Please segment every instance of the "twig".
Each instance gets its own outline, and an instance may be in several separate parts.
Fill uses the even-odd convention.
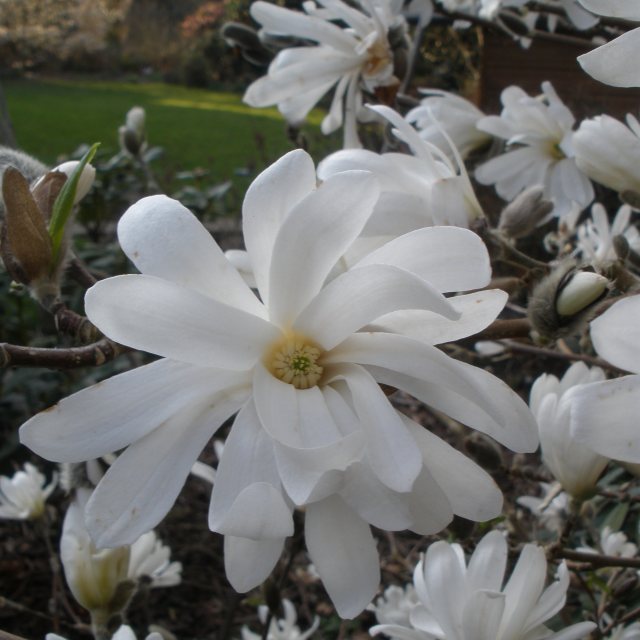
[[[609,567],[624,567],[640,569],[640,558],[636,557],[630,558],[578,551],[566,548],[561,548],[555,552],[555,556],[570,560],[590,564],[596,568]]]
[[[497,340],[511,338],[524,338],[528,337],[531,329],[528,319],[524,318],[512,319],[496,320],[490,325],[482,331],[472,337],[474,342],[482,340]]]
[[[98,280],[89,270],[85,264],[77,256],[73,256],[69,263],[68,268],[69,273],[74,280],[86,288],[93,286]]]

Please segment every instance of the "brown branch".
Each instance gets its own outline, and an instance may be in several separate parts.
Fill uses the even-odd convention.
[[[474,342],[482,340],[497,340],[511,338],[528,338],[531,330],[531,327],[527,318],[512,319],[496,320],[490,325],[482,331],[472,336]]]
[[[610,556],[601,554],[577,551],[566,548],[562,548],[557,551],[557,556],[569,560],[591,564],[596,568],[609,567],[624,567],[640,569],[640,558],[636,557],[630,558],[615,556]]]
[[[86,288],[93,286],[98,280],[89,270],[82,260],[80,260],[77,256],[73,256],[69,263],[68,268],[69,273],[74,280]]]
[[[130,349],[105,338],[92,344],[83,347],[61,348],[34,348],[4,343],[0,343],[0,368],[19,366],[26,367],[44,367],[54,369],[71,369],[92,366],[99,366],[114,359],[121,354],[126,352]]]

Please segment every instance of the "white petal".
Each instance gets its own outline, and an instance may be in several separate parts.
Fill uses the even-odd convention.
[[[477,545],[468,563],[466,578],[469,589],[475,591],[480,590],[501,591],[505,572],[508,554],[508,547],[505,537],[501,531],[494,530],[485,535]]]
[[[462,625],[464,632],[464,637],[476,640],[494,640],[499,637],[498,631],[505,605],[505,594],[493,591],[473,591],[465,603],[462,618]]]
[[[329,179],[297,205],[282,225],[274,243],[271,264],[268,307],[271,319],[282,327],[288,326],[320,290],[329,272],[359,234],[370,215],[378,195],[378,186],[374,177],[365,172],[354,171],[339,174]]]
[[[311,158],[304,150],[295,150],[288,153],[257,176],[247,190],[243,204],[243,236],[253,269],[255,279],[263,300],[268,300],[268,277],[274,240],[284,219],[299,201],[316,188],[315,167]]]
[[[633,62],[640,46],[640,28],[627,32],[610,42],[588,53],[578,57],[578,62],[587,73],[596,79],[609,85],[620,87],[640,87],[640,69]]]
[[[583,385],[572,391],[571,430],[577,440],[601,455],[628,462],[640,462],[640,439],[638,435],[638,413],[640,406],[640,375],[631,375],[612,380]]]
[[[491,324],[497,317],[504,307],[508,299],[508,294],[496,288],[452,297],[447,299],[454,308],[461,314],[457,320],[450,320],[442,316],[429,311],[413,310],[393,312],[377,319],[368,329],[372,330],[396,333],[433,345],[452,342],[479,332]]]
[[[417,274],[442,292],[461,291],[485,287],[490,282],[491,270],[487,249],[479,236],[469,230],[456,227],[426,227],[406,234],[384,245],[361,260],[359,266],[378,263],[395,265]]]
[[[337,495],[308,506],[305,519],[305,535],[308,552],[339,615],[344,618],[354,618],[370,603],[376,592],[380,577],[378,552],[368,524],[361,520]]]
[[[630,20],[640,20],[640,7],[635,0],[579,0],[584,7],[596,14]]]
[[[437,315],[446,317],[450,320],[457,320],[460,316],[445,297],[428,283],[406,270],[389,265],[373,265],[353,268],[333,280],[315,297],[294,322],[294,330],[310,336],[326,350],[330,350],[351,334],[383,315],[399,309],[425,309]]]
[[[236,370],[248,370],[262,354],[267,344],[281,335],[276,328],[260,318],[159,278],[142,275],[124,275],[102,280],[87,291],[85,299],[86,313],[93,323],[111,339],[137,349],[198,365]]]
[[[125,450],[110,468],[94,492],[87,506],[86,513],[87,528],[98,547],[113,547],[132,543],[141,535],[158,524],[173,504],[185,481],[195,460],[218,427],[240,407],[247,397],[247,389],[226,389],[210,397],[207,402],[175,416]]]
[[[22,426],[20,432],[21,442],[45,458],[65,462],[78,462],[92,459],[118,450],[141,438],[180,411],[228,384],[228,373],[163,359],[118,375],[71,395],[49,409],[35,416]]]
[[[376,382],[364,368],[352,365],[344,365],[336,369],[335,379],[344,379],[351,393],[353,404],[366,438],[367,455],[374,472],[385,485],[396,491],[405,492],[410,490],[422,466],[422,460],[412,436]]]
[[[413,523],[409,529],[421,535],[432,535],[444,529],[452,520],[454,513],[447,495],[434,478],[429,469],[425,465],[415,482],[410,495],[410,505]]]
[[[618,301],[603,314],[592,322],[590,326],[590,332],[596,350],[600,356],[619,368],[635,373],[640,373],[640,296],[633,296]]]
[[[424,632],[399,626],[400,625],[388,624],[382,624],[380,625],[375,625],[368,630],[368,633],[372,636],[376,636],[380,634],[399,640],[437,640],[435,636],[425,634]]]
[[[224,554],[225,570],[228,580],[237,592],[246,593],[266,580],[278,561],[285,543],[285,539],[254,540],[230,536],[224,536]]]
[[[550,636],[548,636],[546,640],[582,640],[597,628],[596,624],[592,622],[582,622],[570,626]]]
[[[189,210],[177,201],[162,195],[156,195],[141,199],[128,209],[118,223],[118,238],[123,250],[141,272],[167,280],[253,314],[265,317],[265,310],[255,295],[244,282],[241,276],[226,258],[212,236]]]

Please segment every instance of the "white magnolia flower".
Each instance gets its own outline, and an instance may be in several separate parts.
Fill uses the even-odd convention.
[[[182,567],[181,562],[170,562],[171,549],[160,540],[154,530],[141,535],[131,546],[128,573],[128,577],[135,580],[145,578],[150,580],[150,588],[173,586],[180,584]]]
[[[541,482],[540,486],[543,492],[543,497],[531,496],[522,496],[516,499],[517,504],[524,507],[533,513],[537,517],[542,528],[554,533],[560,533],[564,527],[569,511],[569,497],[567,493],[561,490],[560,485],[556,483],[552,484]]]
[[[602,115],[582,121],[573,138],[576,165],[593,180],[620,192],[628,190],[640,193],[640,173],[637,169],[640,164],[640,125],[635,117],[629,114],[626,118],[627,125],[620,121],[607,115]]]
[[[394,75],[392,49],[388,39],[389,29],[397,31],[406,39],[404,18],[393,11],[394,5],[388,0],[361,0],[358,9],[340,0],[322,0],[320,10],[313,1],[303,3],[305,14],[258,0],[251,5],[251,16],[262,25],[261,34],[293,36],[318,43],[317,45],[285,49],[278,54],[270,65],[267,75],[251,84],[244,95],[244,101],[255,108],[276,105],[290,123],[299,125],[323,95],[335,87],[335,91],[329,111],[321,125],[323,133],[328,134],[344,126],[344,147],[359,147],[356,123],[362,109],[362,90],[372,91],[379,87],[397,85],[399,81]],[[347,24],[345,29],[332,21],[340,21]]]
[[[221,424],[238,411],[216,472],[209,517],[210,529],[224,534],[227,577],[238,591],[247,591],[267,578],[293,528],[292,507],[305,505],[305,537],[310,556],[341,616],[357,615],[372,600],[379,580],[378,551],[369,527],[437,532],[456,514],[481,521],[500,514],[501,494],[488,474],[439,438],[397,413],[377,383],[395,386],[518,451],[530,451],[537,445],[536,425],[525,404],[505,384],[484,371],[449,358],[434,345],[474,333],[492,321],[505,302],[504,292],[486,291],[446,299],[441,292],[484,288],[490,280],[489,257],[479,237],[464,228],[434,227],[414,231],[375,250],[346,272],[335,266],[363,230],[379,194],[375,179],[367,172],[344,172],[318,185],[312,159],[301,149],[287,154],[258,177],[247,192],[243,208],[244,238],[260,297],[251,291],[203,226],[179,203],[163,196],[146,197],[127,211],[117,226],[121,247],[143,274],[104,279],[88,291],[85,301],[86,314],[107,335],[120,343],[161,355],[162,359],[83,390],[24,424],[21,433],[23,442],[46,457],[69,461],[93,458],[126,447],[100,483],[87,506],[87,525],[99,546],[126,545],[157,524],[172,506],[195,460]]]
[[[56,486],[58,478],[54,475],[50,483],[46,486],[46,478],[33,464],[26,463],[23,470],[17,471],[12,477],[0,476],[0,519],[13,519],[20,520],[37,519],[45,513],[45,502]]]
[[[352,254],[345,257],[348,265],[380,243],[413,230],[432,225],[451,225],[468,227],[471,221],[484,216],[463,163],[455,147],[452,152],[456,158],[455,164],[442,151],[422,138],[398,113],[388,107],[377,105],[370,108],[394,125],[394,133],[410,147],[413,155],[395,152],[379,154],[368,150],[358,149],[341,150],[328,156],[318,165],[318,176],[322,181],[347,170],[367,170],[375,175],[380,185],[381,193],[373,212],[362,232],[361,241],[352,247]]]
[[[640,623],[637,622],[625,627],[622,625],[617,626],[612,632],[611,635],[607,636],[606,640],[640,640]]]
[[[530,398],[530,407],[537,420],[543,461],[565,490],[574,497],[580,499],[590,495],[593,491],[600,475],[608,463],[608,459],[581,444],[577,443],[571,433],[570,413],[572,404],[572,393],[583,384],[603,380],[605,375],[601,368],[595,367],[589,368],[582,362],[576,362],[570,366],[560,381],[555,375],[544,374],[537,378],[531,389]]]
[[[595,203],[591,210],[591,217],[576,228],[576,252],[591,263],[602,264],[617,258],[613,243],[614,238],[619,235],[624,236],[632,249],[636,251],[640,251],[640,234],[635,225],[631,224],[632,209],[627,205],[621,206],[610,224],[609,217],[604,207],[599,203]]]
[[[122,625],[112,636],[111,640],[137,640],[133,629],[127,625]],[[163,640],[163,636],[157,632],[152,632],[145,637],[145,640]],[[67,640],[67,639],[55,633],[47,633],[44,640]]]
[[[374,603],[371,604],[366,608],[374,613],[379,624],[391,624],[410,627],[410,612],[419,602],[415,589],[414,584],[407,584],[404,588],[396,585],[392,585],[386,589],[381,596],[376,599]]]
[[[636,374],[587,385],[576,391],[571,414],[572,428],[576,439],[600,454],[616,460],[640,463],[640,439],[637,428],[638,412],[640,408],[640,343],[640,296],[635,295],[618,301],[603,314],[590,323],[591,338],[598,354],[616,367]]]
[[[441,541],[432,544],[414,571],[414,583],[420,603],[410,613],[411,629],[394,625],[376,625],[369,631],[373,636],[382,633],[407,640],[529,640],[534,638],[542,640],[577,640],[584,637],[597,626],[588,621],[576,624],[555,633],[543,624],[561,610],[565,603],[569,580],[568,570],[563,562],[559,567],[556,581],[544,590],[548,566],[543,549],[531,544],[525,545],[508,581],[504,584],[508,552],[507,543],[501,531],[492,531],[483,537],[466,565],[462,546]]]
[[[441,149],[446,154],[451,158],[451,141],[456,146],[462,158],[466,158],[472,151],[488,143],[491,139],[490,135],[476,127],[476,123],[486,115],[471,102],[457,95],[448,92],[436,90],[423,90],[426,97],[421,100],[420,106],[416,107],[409,111],[405,117],[408,122],[415,124],[419,132],[420,137]]]
[[[293,603],[287,599],[283,599],[282,603],[285,615],[282,619],[273,618],[270,624],[268,633],[266,637],[267,640],[305,640],[313,635],[319,626],[320,620],[316,617],[311,627],[303,633],[297,625],[297,615]],[[251,631],[246,625],[241,630],[242,640],[260,640],[263,634],[257,634]],[[258,610],[259,620],[265,625],[268,617],[268,606],[261,605]]]
[[[640,28],[636,28],[625,33],[612,41],[578,57],[578,62],[587,73],[596,79],[607,84],[620,87],[635,87],[640,86],[640,71],[637,64],[637,53],[640,47]],[[640,21],[640,4],[635,0],[580,0],[581,4],[594,14],[635,21]]]
[[[503,199],[511,201],[525,188],[538,184],[544,185],[546,199],[553,200],[555,216],[564,217],[576,209],[581,210],[590,203],[594,196],[593,188],[589,180],[576,165],[572,142],[575,119],[572,113],[560,99],[549,81],[542,84],[543,95],[532,98],[519,87],[510,86],[501,93],[503,108],[500,116],[488,116],[478,121],[478,128],[506,141],[509,151],[486,162],[476,169],[475,178],[483,184],[494,184],[497,192]]]
[[[634,543],[628,541],[627,536],[622,532],[612,530],[610,526],[605,526],[600,533],[599,549],[594,549],[590,547],[582,547],[578,548],[579,551],[591,553],[601,553],[605,555],[615,557],[630,558],[636,556],[638,549]]]

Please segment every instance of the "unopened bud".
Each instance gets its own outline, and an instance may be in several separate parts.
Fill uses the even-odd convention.
[[[90,163],[87,163],[82,170],[76,189],[76,192],[74,198],[74,204],[76,204],[84,198],[90,190],[95,180],[96,170]],[[62,172],[69,178],[79,164],[80,161],[72,160],[63,163],[54,168],[52,171]]]
[[[592,272],[578,271],[560,288],[556,301],[556,310],[560,316],[573,316],[581,312],[598,300],[606,293],[608,285],[608,280],[603,276]]]
[[[513,239],[526,237],[550,214],[554,206],[552,202],[544,198],[544,186],[536,185],[522,191],[509,205],[504,208],[501,214],[498,229],[506,236]]]
[[[228,46],[237,47],[241,50],[244,58],[249,62],[257,66],[267,66],[270,62],[273,56],[272,54],[264,45],[256,30],[244,24],[235,22],[224,23],[221,32],[223,38]]]

